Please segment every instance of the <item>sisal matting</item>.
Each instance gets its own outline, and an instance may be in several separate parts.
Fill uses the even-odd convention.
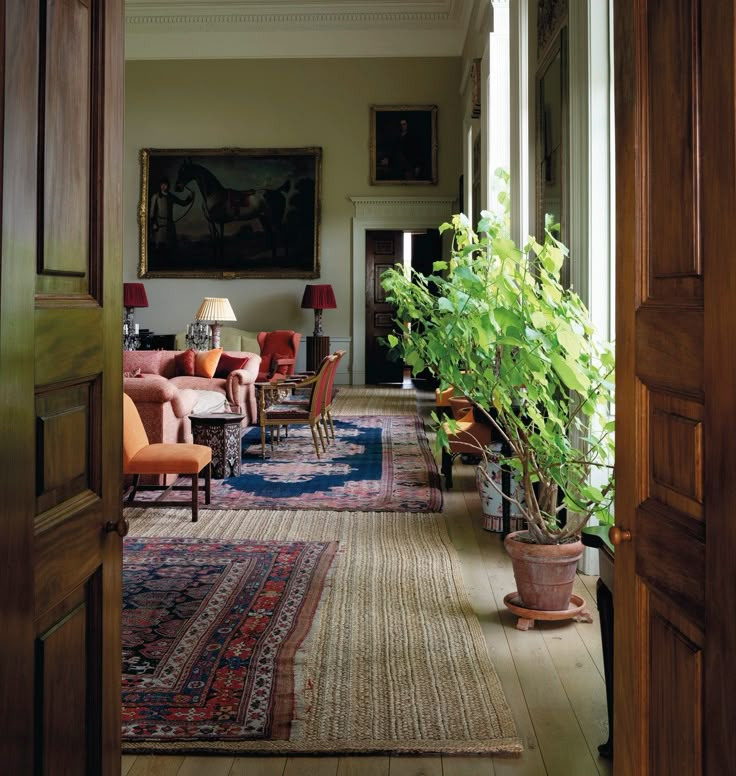
[[[365,386],[339,386],[337,394],[333,402],[332,409],[333,415],[341,416],[360,415],[417,415],[416,391],[412,388]]]
[[[333,565],[331,584],[326,588],[311,632],[304,645],[296,684],[295,719],[289,739],[245,743],[239,751],[282,753],[464,753],[517,752],[521,750],[512,717],[462,582],[459,562],[440,515],[381,512],[344,513],[323,511],[208,511],[193,525],[188,510],[126,510],[133,536],[198,536],[223,539],[338,541],[340,548]],[[222,752],[233,748],[223,744]]]

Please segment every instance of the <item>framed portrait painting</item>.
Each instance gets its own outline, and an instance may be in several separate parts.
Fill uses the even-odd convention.
[[[321,147],[280,149],[144,149],[140,152],[141,174],[141,194],[139,212],[140,249],[139,276],[145,278],[168,277],[188,278],[205,277],[222,278],[237,277],[310,278],[319,277],[319,232]]]
[[[376,185],[431,185],[437,183],[437,105],[373,105],[370,110],[370,183]]]

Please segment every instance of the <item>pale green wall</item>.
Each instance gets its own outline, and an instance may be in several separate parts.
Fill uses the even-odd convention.
[[[461,168],[460,59],[435,58],[427,59],[228,60],[126,63],[125,166],[125,216],[124,281],[136,280],[138,262],[139,148],[146,147],[164,148],[277,147],[322,146],[322,177],[321,280],[285,279],[190,280],[145,279],[150,307],[135,312],[139,323],[160,333],[176,332],[192,320],[203,296],[228,296],[242,329],[291,328],[307,333],[313,328],[313,313],[299,308],[305,282],[331,282],[335,290],[339,309],[324,312],[324,331],[335,336],[351,336],[351,222],[353,207],[347,196],[456,196]],[[369,186],[369,106],[373,104],[438,104],[439,182],[437,186]]]

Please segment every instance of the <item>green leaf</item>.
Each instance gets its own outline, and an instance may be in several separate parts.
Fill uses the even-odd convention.
[[[575,334],[569,329],[560,327],[557,332],[557,337],[560,344],[567,352],[571,358],[576,358],[580,355],[582,348],[581,337]]]
[[[398,338],[394,335],[392,334],[388,334],[387,339],[389,344],[391,348],[395,348],[399,343],[399,342]]]
[[[586,390],[588,381],[583,379],[576,369],[572,368],[564,358],[558,354],[552,354],[551,359],[552,365],[562,381],[568,389],[576,390],[582,392]]]

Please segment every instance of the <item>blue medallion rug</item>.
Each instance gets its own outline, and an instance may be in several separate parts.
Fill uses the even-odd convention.
[[[259,509],[357,511],[441,512],[442,495],[437,467],[420,418],[416,416],[350,416],[335,421],[336,440],[317,459],[309,426],[293,426],[272,453],[267,440],[266,460],[261,459],[260,427],[252,427],[244,436],[241,475],[212,481],[211,505],[200,504],[200,509],[224,509],[251,510]],[[171,491],[166,499],[189,499],[187,491]]]

